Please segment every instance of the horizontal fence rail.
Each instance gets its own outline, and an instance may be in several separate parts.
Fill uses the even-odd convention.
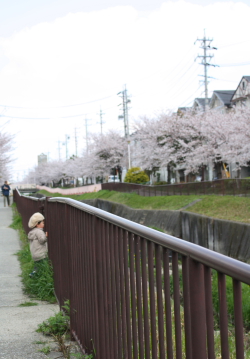
[[[241,286],[250,286],[250,266],[244,263],[196,245],[132,222],[77,201],[66,198],[49,198],[45,202],[46,229],[49,233],[49,256],[53,264],[56,295],[61,306],[69,298],[71,310],[71,332],[82,347],[89,353],[95,348],[97,359],[145,359],[174,359],[232,358],[243,359],[245,352]],[[26,218],[30,217],[39,202],[34,199],[20,196],[16,191],[14,196],[19,212],[26,211]],[[232,315],[228,310],[228,282],[232,280],[233,302]],[[28,205],[26,201],[37,203]]]
[[[26,233],[27,233],[31,230],[28,226],[28,222],[32,214],[38,212],[42,213],[44,216],[44,209],[45,197],[41,198],[30,197],[26,196],[22,196],[18,189],[13,190],[13,201],[16,203],[18,210],[22,217],[22,222]]]
[[[102,190],[111,190],[130,193],[134,192],[142,196],[156,196],[179,195],[222,195],[245,196],[250,196],[250,179],[225,179],[221,180],[207,181],[187,183],[182,183],[167,185],[146,185],[127,183],[106,183],[102,184]]]

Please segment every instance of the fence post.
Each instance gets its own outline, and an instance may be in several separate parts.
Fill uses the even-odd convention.
[[[96,346],[97,352],[97,359],[101,359],[100,352],[105,358],[107,353],[107,347],[108,343],[106,343],[104,330],[105,326],[105,318],[104,307],[106,306],[105,299],[104,291],[105,291],[103,280],[103,258],[102,237],[95,235],[95,242],[96,274],[96,285],[97,293],[98,327],[98,331],[97,348]],[[101,220],[95,216],[95,233],[101,233],[102,228],[101,227]]]
[[[206,312],[205,297],[204,274],[204,269],[203,265],[194,260],[190,258],[189,261],[189,274],[190,296],[190,303],[191,325],[192,359],[199,359],[207,357],[206,350]]]

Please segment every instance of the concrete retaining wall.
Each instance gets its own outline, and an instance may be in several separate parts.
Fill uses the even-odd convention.
[[[101,184],[96,184],[92,185],[79,187],[70,188],[66,189],[58,188],[52,188],[45,186],[35,186],[40,190],[45,190],[51,193],[59,193],[65,195],[81,194],[86,193],[93,192],[97,192],[101,190]]]
[[[83,202],[132,221],[148,226],[154,226],[162,229],[169,234],[185,240],[202,246],[223,254],[245,262],[250,262],[250,225],[242,223],[217,219],[196,214],[190,212],[182,211],[154,210],[145,210],[133,209],[124,205],[99,199],[85,200]]]
[[[175,236],[180,238],[180,232],[181,228],[180,223],[180,216],[178,211],[145,210],[135,209],[129,207],[121,204],[99,199],[92,200],[83,200],[84,203],[88,204],[106,211],[121,217],[132,221],[138,223],[148,226],[154,226],[163,229],[167,233]]]
[[[182,235],[182,239],[189,241],[239,260],[243,261],[250,262],[250,225],[242,223],[217,219],[196,214],[189,212],[182,212],[181,215]]]

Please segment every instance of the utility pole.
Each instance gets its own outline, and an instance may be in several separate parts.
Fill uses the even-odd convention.
[[[60,161],[61,159],[61,142],[62,141],[58,140],[58,155]]]
[[[118,93],[117,95],[121,95],[120,96],[122,99],[122,103],[118,106],[122,105],[122,110],[123,114],[118,116],[118,119],[123,119],[124,121],[124,132],[125,138],[128,138],[129,136],[129,128],[128,111],[128,103],[132,102],[129,100],[127,93],[126,85],[124,85],[124,90]]]
[[[77,131],[77,130],[76,126],[75,128],[75,155],[77,158],[78,146]]]
[[[197,39],[194,44],[198,41],[200,42],[200,48],[203,49],[203,55],[197,55],[196,59],[194,60],[196,61],[197,58],[201,58],[201,60],[200,64],[204,66],[204,75],[199,75],[203,77],[204,77],[205,93],[205,111],[207,110],[208,106],[208,81],[207,70],[208,66],[212,66],[215,67],[219,65],[210,64],[209,62],[214,56],[214,55],[207,52],[210,50],[217,50],[217,48],[210,45],[212,44],[213,39],[206,38],[205,29],[204,30],[204,37],[201,39],[197,38]]]
[[[124,134],[126,141],[127,139],[128,147],[128,167],[130,170],[131,166],[130,145],[129,127],[128,108],[128,103],[132,102],[131,101],[128,97],[127,92],[126,85],[124,85],[124,90],[118,93],[122,99],[122,103],[119,105],[122,105],[122,108],[123,114],[118,116],[118,119],[123,119],[124,121]]]
[[[66,135],[65,136],[65,142],[63,142],[63,145],[65,145],[66,151],[66,161],[68,158],[68,141],[70,138],[70,136]]]
[[[103,131],[103,124],[106,122],[103,122],[103,118],[101,117],[105,114],[101,111],[103,110],[100,108],[100,120],[101,132],[102,135]]]
[[[85,126],[86,140],[86,152],[88,155],[88,126],[89,124],[88,123],[89,119],[87,119],[86,115],[85,118]]]

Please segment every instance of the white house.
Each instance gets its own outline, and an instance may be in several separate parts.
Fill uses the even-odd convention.
[[[236,107],[245,106],[250,107],[250,76],[243,76],[237,88],[232,97],[232,102]]]
[[[210,109],[215,109],[223,113],[227,112],[233,107],[232,98],[235,92],[235,90],[217,90],[213,92],[209,105]]]

